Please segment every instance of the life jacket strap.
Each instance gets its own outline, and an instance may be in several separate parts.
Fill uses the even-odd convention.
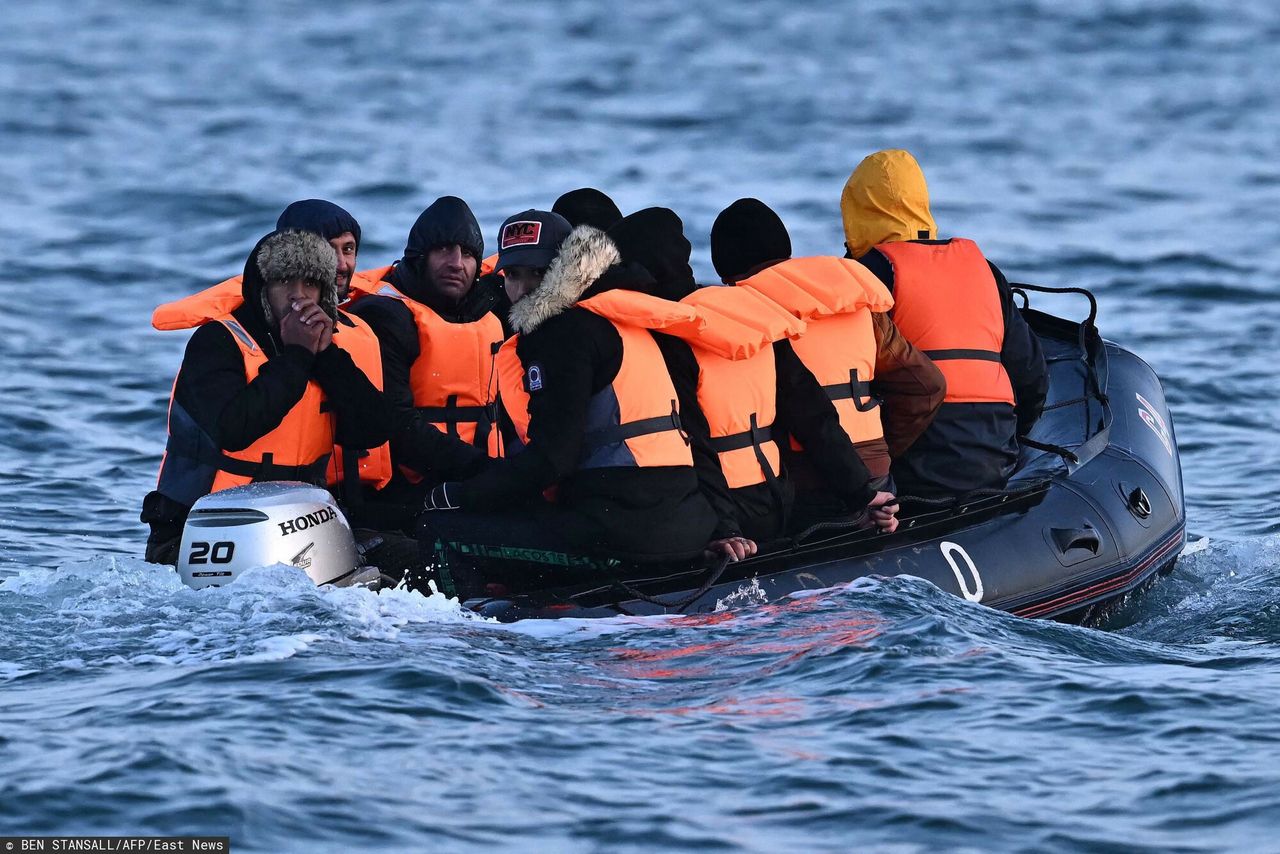
[[[216,464],[218,468],[232,475],[251,478],[254,482],[292,480],[320,485],[325,483],[327,466],[331,455],[326,454],[310,464],[290,465],[279,465],[274,462],[272,453],[266,453],[260,461],[244,460],[221,454]]]
[[[348,507],[359,507],[363,505],[363,498],[362,485],[360,479],[359,460],[369,455],[369,450],[349,448],[344,446],[341,450],[342,454],[343,475],[342,492]]]
[[[487,440],[493,425],[497,419],[497,404],[457,406],[458,395],[450,395],[444,406],[435,406],[415,407],[415,410],[432,423],[442,423],[446,425],[446,432],[455,438],[459,436],[458,423],[475,423],[477,427],[473,443],[476,447],[487,447]]]
[[[588,432],[584,437],[584,447],[591,451],[637,437],[671,431],[679,432],[685,443],[689,444],[689,439],[682,426],[676,402],[672,400],[672,410],[669,414],[627,422],[613,427]]]
[[[756,416],[753,412],[751,419],[751,428],[745,431],[720,437],[714,437],[710,439],[711,448],[718,453],[725,453],[750,447],[757,447],[765,442],[773,440],[772,424],[761,428],[756,425]]]
[[[880,405],[880,400],[873,395],[870,382],[858,379],[857,368],[850,370],[850,381],[826,385],[822,387],[830,400],[834,402],[839,400],[852,399],[858,412],[869,412]]]
[[[223,322],[226,327],[250,352],[258,350],[258,346],[254,340],[238,321],[231,319],[226,319]]]
[[[429,421],[439,423],[448,423],[454,425],[458,423],[479,423],[491,420],[492,406],[460,406],[448,405],[433,407],[415,407],[416,411],[421,414]],[[456,399],[455,395],[449,399]]]
[[[749,447],[753,448],[754,454],[768,488],[774,500],[774,510],[778,516],[779,530],[786,530],[790,508],[778,477],[764,452],[764,443],[773,441],[772,424],[761,428],[757,422],[757,413],[751,413],[750,418],[750,426],[747,431],[710,439],[711,447],[719,454]]]
[[[940,350],[924,350],[925,355],[934,361],[959,360],[970,360],[994,362],[1001,362],[1001,356],[999,352],[979,349],[944,349]]]

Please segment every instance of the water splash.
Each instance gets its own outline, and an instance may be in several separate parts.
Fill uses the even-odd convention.
[[[460,625],[478,623],[482,619],[439,593],[426,597],[412,591],[319,588],[299,569],[281,565],[251,569],[226,588],[187,589],[173,570],[132,558],[103,557],[70,563],[51,571],[30,568],[0,582],[0,659],[4,664],[0,680],[63,669],[78,670],[122,664],[164,664],[192,667],[211,662],[283,660],[320,644],[357,640],[395,640],[406,626],[429,623]]]

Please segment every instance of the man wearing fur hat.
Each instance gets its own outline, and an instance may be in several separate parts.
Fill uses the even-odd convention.
[[[299,480],[324,485],[326,467],[335,442],[351,448],[372,448],[386,441],[392,415],[384,397],[343,350],[333,345],[334,320],[337,314],[336,257],[334,249],[319,235],[300,231],[276,231],[259,241],[246,261],[242,283],[242,304],[230,312],[204,317],[189,342],[171,395],[168,439],[156,490],[144,498],[142,520],[152,526],[145,557],[156,563],[175,563],[183,524],[192,504],[205,494],[258,480]]]
[[[382,385],[381,353],[377,337],[368,325],[344,310],[342,304],[348,300],[362,231],[355,217],[339,206],[324,199],[307,199],[293,202],[283,210],[276,223],[276,231],[307,231],[323,237],[335,251],[337,260],[335,287],[339,307],[334,325],[335,343],[351,355],[356,364],[377,387]],[[360,527],[381,528],[387,514],[380,492],[391,480],[390,448],[386,443],[375,449],[346,449],[335,445],[328,472],[329,486],[341,500],[352,524]],[[242,305],[243,278],[237,275],[194,294],[158,306],[152,313],[152,325],[158,330],[182,330],[194,328],[221,314],[230,313]],[[373,273],[358,274],[363,281]]]

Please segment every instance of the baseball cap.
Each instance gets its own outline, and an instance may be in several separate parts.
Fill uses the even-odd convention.
[[[498,242],[499,253],[495,272],[511,266],[525,266],[545,269],[557,255],[561,244],[573,229],[568,220],[556,213],[530,209],[507,218],[500,228]]]

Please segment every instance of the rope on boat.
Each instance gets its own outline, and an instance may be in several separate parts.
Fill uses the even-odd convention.
[[[1085,403],[1083,416],[1084,420],[1083,434],[1086,444],[1091,437],[1090,408],[1088,404],[1091,399],[1097,399],[1102,409],[1102,418],[1099,423],[1098,434],[1108,429],[1107,418],[1110,408],[1108,396],[1103,392],[1094,360],[1090,358],[1089,341],[1090,333],[1098,337],[1096,322],[1098,307],[1097,298],[1087,289],[1076,287],[1051,287],[1021,283],[1011,284],[1013,292],[1022,296],[1024,309],[1031,305],[1027,291],[1056,294],[1080,294],[1089,301],[1090,310],[1086,319],[1079,324],[1078,344],[1080,352],[1080,361],[1084,364],[1085,379],[1081,397],[1046,406],[1042,411],[1049,411],[1081,403]],[[1043,446],[1022,437],[1023,443],[1031,447],[1059,454],[1072,465],[1079,463],[1078,456],[1069,457],[1061,453],[1062,449],[1056,446]]]
[[[1043,478],[1029,483],[1016,489],[998,489],[990,488],[972,491],[963,495],[934,498],[906,495],[900,495],[896,497],[899,503],[930,508],[939,508],[954,507],[966,509],[969,504],[987,498],[1000,497],[1007,501],[1042,489],[1049,479]],[[816,523],[789,538],[792,546],[800,545],[813,534],[822,531],[841,531],[862,528],[865,524],[865,513],[845,520],[833,520]],[[1061,449],[1067,453],[1072,452]]]
[[[706,581],[694,592],[683,599],[673,602],[669,602],[658,597],[645,594],[627,584],[619,579],[613,579],[614,585],[636,599],[660,606],[668,610],[682,611],[702,596],[719,580],[730,562],[729,556],[724,554],[713,568]]]
[[[1034,449],[1056,454],[1071,464],[1075,464],[1079,462],[1078,456],[1071,450],[1055,444],[1037,441],[1024,436],[1018,438],[1021,444]]]

